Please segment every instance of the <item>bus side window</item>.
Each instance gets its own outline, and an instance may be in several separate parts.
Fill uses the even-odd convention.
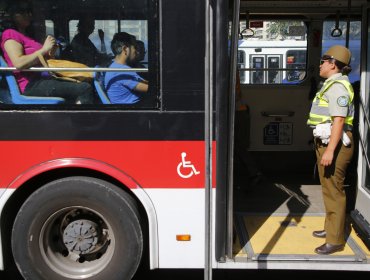
[[[286,54],[286,68],[289,69],[294,69],[292,70],[288,70],[286,76],[286,83],[299,83],[305,78],[306,74],[306,50],[288,50]]]
[[[237,53],[237,58],[238,68],[240,71],[239,72],[241,85],[245,83],[245,79],[246,73],[244,70],[240,70],[241,69],[246,68],[246,64],[245,52],[239,50]]]
[[[348,76],[351,83],[355,83],[355,82],[360,80],[360,73],[361,51],[361,21],[357,20],[350,21],[350,26],[349,43],[348,47],[352,54],[351,59],[350,65],[352,69]],[[332,37],[331,32],[335,25],[335,20],[329,20],[325,21],[324,20],[323,29],[322,50],[322,54],[326,52],[331,46],[335,45],[339,45],[346,46],[345,38],[346,39],[347,22],[343,20],[339,22],[339,28],[343,31],[341,37]]]
[[[268,58],[268,82],[269,84],[280,83],[282,82],[281,73],[280,71],[276,70],[270,70],[275,68],[276,69],[281,68],[280,57],[278,56],[271,56],[269,57]]]
[[[251,78],[252,84],[263,84],[264,82],[264,71],[262,70],[257,70],[264,68],[264,64],[265,62],[264,57],[257,56],[252,58],[252,63],[251,68],[255,70],[251,72]]]
[[[132,102],[128,104],[123,101],[114,104],[120,108],[144,108],[159,109],[159,101],[158,78],[157,70],[159,61],[157,48],[159,44],[158,27],[158,16],[157,1],[135,0],[126,0],[124,5],[119,1],[79,1],[67,0],[54,2],[30,0],[32,8],[33,25],[32,32],[37,42],[43,42],[47,34],[53,36],[56,40],[58,47],[54,58],[76,61],[89,66],[92,72],[97,72],[96,66],[106,68],[110,66],[114,57],[111,47],[112,37],[118,32],[126,32],[135,36],[136,41],[143,42],[145,48],[141,52],[140,60],[136,61],[136,57],[131,59],[130,63],[126,63],[127,69],[119,68],[116,72],[136,73],[149,87],[147,94],[141,94],[137,87],[132,86],[130,90],[136,94],[140,102]],[[92,60],[78,61],[83,55],[77,56],[70,46],[71,41],[78,33],[78,20],[86,16],[92,21],[82,41],[90,46],[89,50],[94,49]],[[93,88],[95,95],[89,105],[100,106],[108,106],[99,97],[97,88]],[[9,16],[5,12],[1,14],[1,20],[5,19]],[[57,110],[65,110],[68,106],[59,106]],[[133,71],[128,68],[140,68],[140,70]],[[30,69],[34,72],[40,72],[40,69]],[[81,52],[89,57],[90,52]],[[109,91],[107,87],[106,92],[109,98]],[[80,107],[85,105],[77,103]]]

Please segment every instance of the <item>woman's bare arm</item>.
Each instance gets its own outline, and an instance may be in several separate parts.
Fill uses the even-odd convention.
[[[52,36],[48,36],[45,41],[43,47],[39,50],[31,54],[27,55],[24,54],[24,49],[22,45],[18,42],[14,40],[10,39],[5,42],[4,45],[5,50],[7,53],[14,66],[19,69],[25,69],[33,66],[39,63],[38,55],[40,54],[44,56],[48,55],[53,48],[55,44],[55,40]]]

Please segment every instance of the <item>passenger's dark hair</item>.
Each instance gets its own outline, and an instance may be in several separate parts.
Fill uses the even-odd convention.
[[[138,51],[142,52],[144,54],[146,53],[145,44],[143,41],[139,40],[135,41],[137,42],[136,44]]]
[[[16,14],[17,13],[28,12],[32,11],[32,5],[30,1],[26,0],[9,0],[8,3],[6,10],[9,15],[12,16]]]
[[[124,46],[128,47],[137,45],[136,44],[136,37],[128,33],[124,32],[119,32],[115,34],[111,42],[111,48],[114,55],[117,55],[121,53]]]
[[[335,64],[343,75],[348,75],[352,70],[351,66],[345,64],[339,61],[334,59],[334,62]]]
[[[14,21],[13,20],[13,16],[18,13],[31,13],[32,11],[32,4],[30,1],[26,0],[8,0],[8,2],[6,6],[6,12],[10,15],[6,19],[2,20],[0,24],[0,32],[2,33],[4,30],[9,29],[17,29],[17,27]],[[30,37],[33,37],[34,33],[33,26],[31,25],[26,28],[26,35]]]
[[[81,16],[79,19],[78,23],[77,24],[78,31],[81,32],[82,28],[86,26],[88,24],[94,24],[95,22],[93,18],[88,16]]]

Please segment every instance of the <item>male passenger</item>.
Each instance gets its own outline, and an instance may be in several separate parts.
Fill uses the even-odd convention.
[[[74,61],[85,64],[90,67],[101,66],[107,66],[111,61],[111,57],[105,53],[99,52],[89,37],[93,32],[95,28],[95,19],[88,17],[81,17],[79,20],[77,27],[78,27],[78,33],[73,39],[71,43],[71,48],[73,60]],[[104,32],[99,30],[99,37],[103,45],[104,43]]]
[[[133,68],[147,68],[147,67],[143,62],[145,58],[146,52],[144,41],[136,40],[136,50],[137,52],[136,57],[136,61],[133,65]],[[148,80],[148,73],[146,72],[140,72],[139,74],[143,79]]]
[[[135,72],[107,72],[105,75],[105,79],[104,84],[109,98],[112,104],[136,104],[143,98],[143,94],[148,91],[148,82],[142,78]],[[111,48],[115,56],[114,62],[110,65],[110,68],[114,68],[131,69],[136,60],[136,37],[125,32],[120,32],[115,34],[111,43]]]

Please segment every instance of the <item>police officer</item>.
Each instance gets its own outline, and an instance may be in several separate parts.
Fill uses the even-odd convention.
[[[315,97],[313,101],[308,121],[308,125],[314,128],[321,124],[327,123],[331,124],[330,136],[329,141],[322,141],[319,135],[315,134],[315,149],[320,180],[322,187],[323,198],[326,211],[324,230],[313,231],[313,236],[319,238],[325,238],[326,242],[314,250],[318,254],[331,254],[335,252],[343,250],[345,243],[345,235],[346,195],[344,189],[344,183],[346,170],[352,158],[354,145],[353,144],[352,132],[354,113],[354,92],[347,76],[351,70],[350,64],[351,52],[346,48],[339,45],[333,46],[325,53],[320,61],[320,76],[326,79],[322,87]]]

